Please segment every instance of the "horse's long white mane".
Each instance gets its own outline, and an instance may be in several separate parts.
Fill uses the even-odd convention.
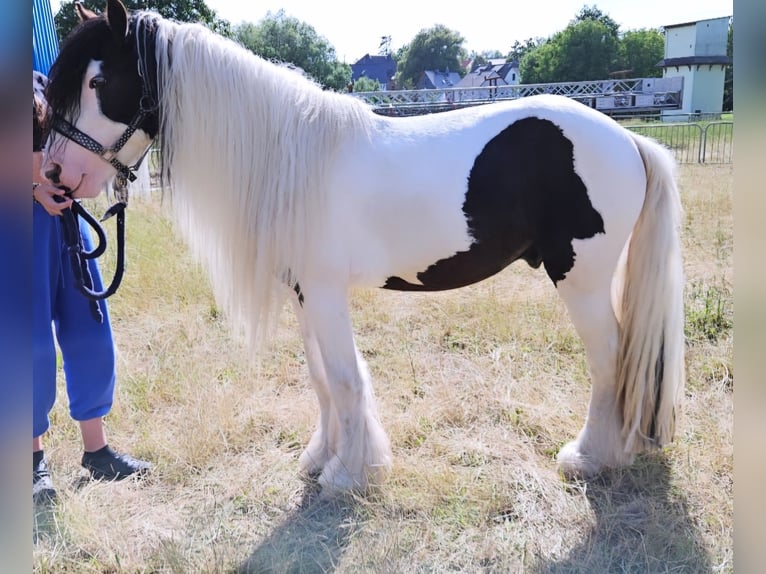
[[[160,139],[162,147],[165,183],[170,188],[174,215],[194,254],[207,265],[217,301],[237,326],[249,337],[266,334],[284,300],[286,280],[300,281],[305,263],[303,256],[307,242],[315,238],[326,204],[326,168],[332,161],[343,138],[350,134],[366,137],[374,114],[361,102],[342,94],[327,92],[298,73],[259,58],[232,41],[216,35],[201,25],[158,20],[156,51],[161,111]]]

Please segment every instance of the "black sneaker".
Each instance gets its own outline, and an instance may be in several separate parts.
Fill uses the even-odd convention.
[[[56,494],[46,460],[42,451],[33,452],[33,503],[36,505],[45,505],[56,501]]]
[[[82,459],[82,466],[88,470],[92,478],[96,480],[122,480],[131,476],[142,477],[149,473],[152,467],[150,463],[136,459],[126,454],[119,454],[113,450],[108,445],[97,451],[93,452],[84,452]]]

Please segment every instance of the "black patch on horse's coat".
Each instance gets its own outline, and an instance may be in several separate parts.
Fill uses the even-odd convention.
[[[304,295],[298,282],[297,281],[293,287],[293,289],[297,296],[300,307],[303,307],[304,301],[305,300]]]
[[[660,345],[660,350],[654,373],[655,397],[654,411],[652,415],[649,432],[649,438],[655,441],[655,445],[659,443],[657,433],[656,423],[658,418],[661,399],[661,393],[663,385],[665,368],[664,361],[665,350],[664,345],[664,333]],[[675,418],[675,413],[672,414]]]
[[[523,259],[535,269],[542,263],[554,284],[563,279],[574,264],[573,239],[586,239],[604,231],[603,219],[591,204],[586,187],[574,169],[573,144],[553,121],[532,117],[516,121],[487,143],[476,159],[469,175],[466,197],[463,207],[470,233],[474,240],[469,250],[439,261],[416,275],[423,285],[412,284],[398,277],[389,277],[383,287],[388,289],[408,291],[436,291],[462,287],[482,280],[502,270],[515,260]]]

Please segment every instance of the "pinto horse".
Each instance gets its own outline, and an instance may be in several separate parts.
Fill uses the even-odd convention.
[[[155,139],[161,144],[162,174],[177,222],[194,252],[207,264],[216,298],[232,321],[252,337],[271,324],[285,298],[290,298],[299,321],[310,378],[320,406],[318,426],[300,459],[301,468],[328,490],[362,490],[382,482],[391,464],[391,448],[378,416],[368,370],[356,347],[348,305],[348,289],[359,286],[408,291],[437,291],[462,287],[491,277],[519,258],[546,271],[583,341],[593,388],[584,427],[556,456],[565,476],[589,476],[603,468],[630,464],[636,453],[671,442],[684,379],[683,334],[683,279],[679,232],[681,209],[672,155],[657,143],[628,131],[604,115],[568,98],[544,95],[424,116],[401,118],[381,117],[354,96],[327,91],[299,73],[262,59],[200,25],[175,23],[148,11],[129,13],[119,0],[108,0],[104,15],[79,10],[83,20],[65,42],[49,77],[48,100],[55,117],[45,170],[77,197],[96,196],[112,176],[125,177]]]

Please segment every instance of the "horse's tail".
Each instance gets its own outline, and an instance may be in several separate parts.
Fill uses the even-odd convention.
[[[669,151],[650,139],[631,133],[643,161],[647,179],[646,194],[642,210],[633,231],[628,248],[627,261],[623,269],[621,302],[618,311],[620,330],[617,364],[617,395],[623,418],[622,432],[626,451],[632,453],[663,446],[673,439],[677,409],[684,385],[684,353],[683,274],[679,230],[682,211],[676,181],[676,164]]]

